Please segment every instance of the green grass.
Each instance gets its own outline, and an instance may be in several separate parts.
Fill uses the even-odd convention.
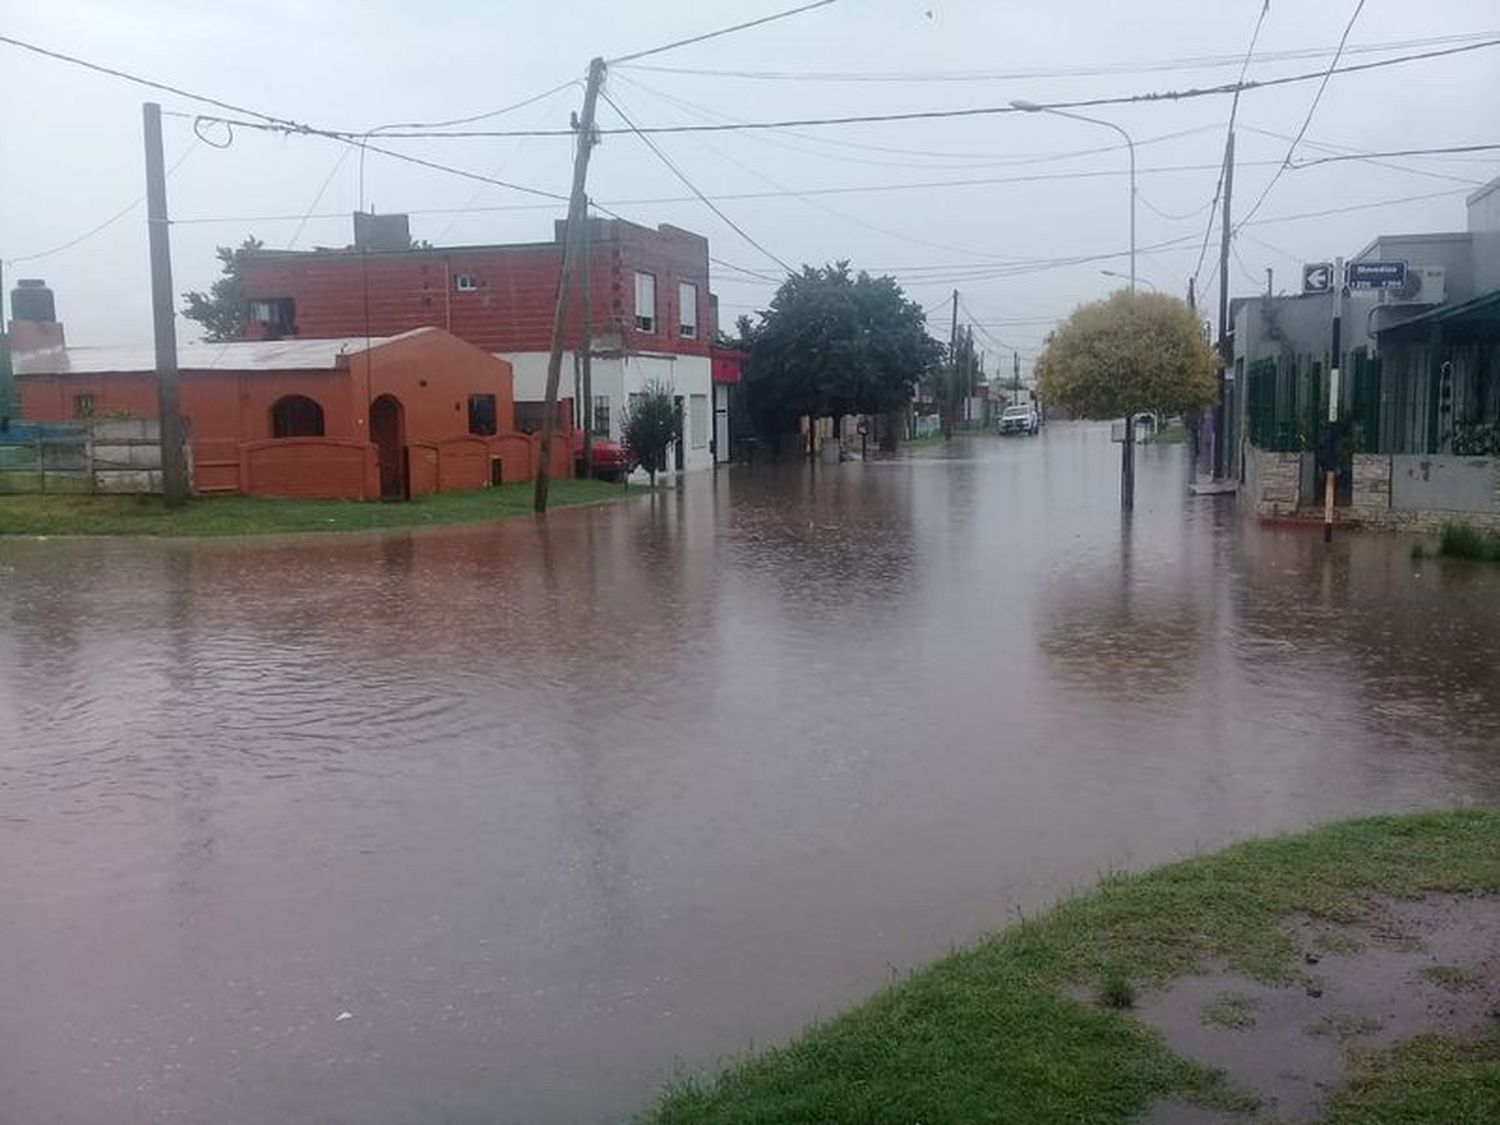
[[[26,495],[0,496],[0,535],[74,535],[225,536],[290,533],[355,531],[478,523],[531,513],[533,484],[524,482],[476,491],[437,494],[405,503],[272,499],[235,496],[196,498],[180,510],[169,511],[158,497],[137,497]],[[550,485],[549,507],[563,508],[640,495],[645,489],[600,481],[558,480]]]
[[[1154,441],[1159,444],[1182,444],[1188,442],[1189,434],[1187,428],[1181,421],[1172,421],[1164,424],[1155,436]]]
[[[1450,521],[1442,526],[1437,552],[1438,556],[1490,562],[1500,562],[1500,535],[1482,531],[1463,521]]]
[[[1323,1120],[1329,1125],[1487,1125],[1500,1120],[1500,1036],[1469,1040],[1439,1036],[1420,1036],[1385,1052],[1359,1053],[1354,1077],[1335,1098]]]
[[[1225,992],[1216,996],[1203,1006],[1201,1017],[1203,1023],[1231,1030],[1247,1030],[1256,1026],[1258,1003],[1252,996],[1238,992]]]
[[[1068,998],[1067,993],[1117,976],[1145,988],[1217,961],[1269,982],[1294,980],[1301,959],[1282,923],[1296,914],[1345,923],[1363,918],[1371,891],[1410,897],[1429,892],[1500,893],[1500,811],[1468,810],[1347,822],[1293,836],[1257,841],[1139,875],[1111,877],[1096,889],[926,969],[778,1049],[744,1060],[709,1081],[683,1080],[642,1118],[653,1125],[747,1125],[1090,1122],[1099,1125],[1130,1120],[1158,1097],[1175,1096],[1207,1104],[1245,1105],[1218,1077],[1173,1055],[1161,1040],[1128,1013]],[[1451,1080],[1467,1084],[1467,1070]]]
[[[1422,969],[1421,976],[1430,983],[1449,992],[1465,992],[1479,990],[1485,983],[1484,974],[1477,970],[1461,966],[1447,965],[1438,965]]]

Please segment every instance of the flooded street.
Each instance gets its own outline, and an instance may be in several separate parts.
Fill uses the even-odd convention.
[[[1352,814],[1500,798],[1500,567],[1411,561],[1409,539],[1261,529],[1238,520],[1229,499],[1185,497],[1182,447],[1143,448],[1134,521],[1121,526],[1117,451],[1104,427],[1054,425],[1036,439],[976,440],[878,463],[700,472],[679,492],[489,527],[410,535],[266,542],[0,541],[0,1123],[20,1125],[169,1122],[554,1123],[626,1121],[673,1075],[782,1038],[914,967],[1116,869],[1143,867],[1241,838]]]

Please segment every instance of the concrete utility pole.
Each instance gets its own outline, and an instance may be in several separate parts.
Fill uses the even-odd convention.
[[[1231,130],[1226,141],[1223,196],[1222,201],[1221,249],[1219,267],[1219,341],[1221,356],[1218,377],[1218,396],[1214,416],[1214,477],[1221,480],[1226,474],[1228,436],[1225,431],[1227,416],[1226,401],[1227,371],[1233,360],[1228,328],[1229,306],[1229,262],[1231,243],[1231,207],[1233,183],[1235,136]]]
[[[583,472],[586,479],[592,479],[593,465],[592,461],[594,420],[592,386],[592,313],[591,290],[591,230],[592,220],[589,214],[589,201],[585,197],[585,218],[582,236],[582,305],[583,321],[580,343],[582,350],[582,376]]]
[[[143,103],[149,247],[159,419],[160,453],[164,498],[168,507],[180,507],[187,501],[188,489],[180,400],[174,298],[171,272],[170,243],[161,124],[161,106],[156,103]]]
[[[958,359],[957,352],[959,291],[955,289],[952,295],[949,366],[950,374],[942,412],[943,431],[945,439],[951,438],[956,404],[958,381]]]
[[[587,213],[587,174],[591,152],[595,143],[594,126],[598,96],[606,71],[604,60],[596,57],[590,65],[582,111],[578,122],[573,181],[568,216],[565,227],[564,244],[547,375],[544,416],[539,449],[540,456],[534,494],[534,509],[538,514],[546,512],[550,477],[550,456],[556,421],[556,415],[567,308],[569,303],[572,273],[578,254]]]
[[[1325,473],[1323,538],[1325,543],[1332,543],[1337,473],[1337,435],[1336,428],[1340,403],[1341,349],[1342,310],[1345,285],[1345,269],[1343,257],[1336,258],[1332,295],[1332,319],[1327,420],[1325,435]]]
[[[3,275],[3,263],[0,263],[0,428],[4,428],[15,409],[12,403],[14,377],[7,331],[5,304],[5,293]]]

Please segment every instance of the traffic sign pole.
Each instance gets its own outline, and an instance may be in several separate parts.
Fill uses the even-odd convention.
[[[1342,307],[1344,296],[1344,260],[1339,257],[1336,261],[1333,277],[1331,351],[1329,374],[1329,392],[1325,446],[1325,458],[1324,520],[1323,537],[1325,543],[1332,543],[1338,457],[1336,428],[1340,398],[1341,334]]]

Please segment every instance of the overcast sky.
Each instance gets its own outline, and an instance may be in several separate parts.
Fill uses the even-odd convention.
[[[1036,352],[1052,320],[1119,284],[1100,269],[1128,270],[1127,157],[1111,130],[1051,115],[1018,115],[659,137],[658,144],[704,194],[783,193],[718,205],[770,254],[793,264],[838,260],[896,276],[947,336],[947,296],[956,285],[988,351]],[[389,122],[450,119],[504,107],[584,74],[590,56],[614,57],[781,9],[791,0],[666,2],[454,0],[219,0],[0,0],[2,33],[254,109],[322,127],[362,130]],[[639,124],[802,118],[1112,96],[1232,81],[1238,66],[1203,63],[1246,51],[1262,0],[843,0],[804,15],[612,69],[606,92]],[[148,342],[150,333],[144,205],[73,247],[24,261],[85,234],[142,196],[140,102],[155,97],[169,110],[203,110],[194,103],[0,45],[0,246],[8,290],[17,276],[47,279],[72,343]],[[167,120],[169,183],[176,288],[205,288],[218,273],[212,249],[254,234],[273,247],[346,244],[356,206],[411,212],[413,235],[441,245],[546,240],[560,206],[369,154],[360,186],[359,159],[336,141],[237,130],[223,149],[196,140],[188,118]],[[1464,193],[1500,172],[1500,154],[1332,164],[1285,172],[1237,241],[1231,291],[1258,292],[1272,266],[1277,288],[1298,286],[1297,262],[1354,253],[1379,233],[1463,229]],[[1499,141],[1500,48],[1332,78],[1297,157],[1324,155],[1333,144],[1368,151]],[[1181,296],[1196,265],[1223,149],[1228,97],[1089,110],[1128,129],[1139,146],[1139,246],[1142,281]],[[611,135],[594,155],[591,195],[643,224],[669,222],[708,234],[715,258],[774,277],[780,267],[695,200],[639,138]],[[1434,48],[1430,43],[1365,53],[1367,46],[1500,31],[1495,0],[1368,0],[1349,39],[1349,63]],[[1234,210],[1243,215],[1275,173],[1318,88],[1315,81],[1246,94],[1241,105]],[[526,185],[565,193],[570,179],[567,139],[388,140],[406,152]],[[1272,0],[1249,72],[1259,78],[1321,69],[1329,57],[1284,58],[1285,52],[1334,47],[1356,0]],[[482,124],[486,128],[564,127],[582,99],[579,86]],[[765,305],[775,285],[715,265],[725,320]],[[1287,222],[1285,216],[1416,196],[1429,198]],[[1112,259],[1045,269],[1049,259],[1106,254]],[[1199,283],[1213,276],[1217,231]],[[601,125],[621,124],[611,107],[601,105]]]

